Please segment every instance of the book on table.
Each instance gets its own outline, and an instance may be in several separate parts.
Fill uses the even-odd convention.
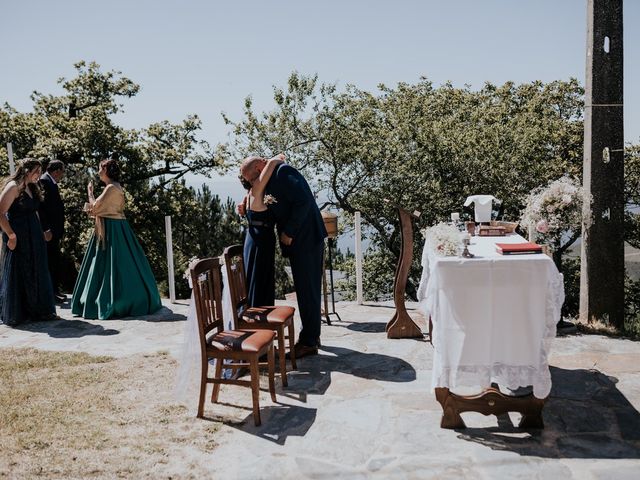
[[[501,254],[504,255],[531,254],[542,253],[542,246],[532,242],[525,242],[523,243],[496,243],[496,251]]]

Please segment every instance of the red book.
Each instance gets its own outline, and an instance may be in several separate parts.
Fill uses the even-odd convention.
[[[542,253],[542,247],[536,243],[530,242],[523,243],[496,243],[496,248],[497,252],[504,255],[523,254]]]

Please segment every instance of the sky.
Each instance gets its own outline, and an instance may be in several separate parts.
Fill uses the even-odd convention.
[[[106,70],[115,69],[142,86],[139,95],[125,102],[125,112],[117,117],[117,123],[128,128],[141,128],[160,120],[179,122],[190,114],[197,114],[203,121],[203,138],[213,144],[227,139],[228,129],[220,117],[223,110],[233,119],[240,119],[245,96],[252,95],[257,111],[272,109],[272,86],[284,85],[291,71],[318,75],[320,80],[374,91],[378,84],[414,83],[423,75],[438,85],[448,80],[460,87],[466,84],[478,89],[487,81],[494,83],[566,80],[576,76],[584,85],[586,40],[586,0],[327,0],[319,1],[295,0],[199,0],[100,0],[0,0],[0,99],[21,111],[31,110],[30,94],[34,90],[54,94],[62,93],[55,80],[74,75],[73,63],[80,60],[95,61]],[[640,144],[640,28],[640,0],[624,1],[625,141]],[[214,191],[224,196],[238,197],[243,190],[231,177],[213,180]],[[206,179],[190,178],[196,185]]]

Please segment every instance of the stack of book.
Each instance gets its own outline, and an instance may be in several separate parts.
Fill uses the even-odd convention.
[[[506,255],[531,254],[542,253],[542,246],[535,243],[529,242],[523,243],[496,243],[496,249],[499,254]]]
[[[503,226],[496,226],[482,225],[479,227],[478,236],[505,236],[506,232],[506,228]]]

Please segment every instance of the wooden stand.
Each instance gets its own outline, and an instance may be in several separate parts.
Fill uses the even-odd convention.
[[[405,291],[413,254],[413,231],[411,217],[418,215],[413,215],[398,206],[401,230],[401,248],[399,261],[396,270],[394,282],[394,300],[396,311],[393,317],[386,325],[387,338],[422,338],[423,336],[421,329],[411,318],[408,313],[405,306]]]
[[[329,267],[332,311],[329,311],[328,300],[329,295],[326,274],[327,270],[326,265],[326,255],[323,255],[323,279],[322,286],[324,302],[324,308],[321,308],[321,317],[328,325],[332,325],[330,315],[335,315],[339,322],[341,319],[335,308],[335,299],[333,277],[332,255],[331,250],[333,246],[334,239],[330,237],[328,241],[327,249],[329,257]]]
[[[331,325],[331,321],[329,316],[328,297],[328,293],[326,269],[326,255],[323,254],[323,267],[322,284],[323,302],[323,306],[321,309],[321,319],[327,323],[327,325]]]
[[[544,428],[542,413],[545,400],[536,398],[532,394],[522,397],[508,397],[495,388],[489,388],[480,394],[472,396],[463,396],[451,393],[448,388],[435,388],[436,398],[443,408],[443,414],[441,422],[441,428],[454,429],[467,428],[459,413],[471,411],[480,413],[484,415],[498,415],[510,412],[518,412],[522,415],[518,428]]]

